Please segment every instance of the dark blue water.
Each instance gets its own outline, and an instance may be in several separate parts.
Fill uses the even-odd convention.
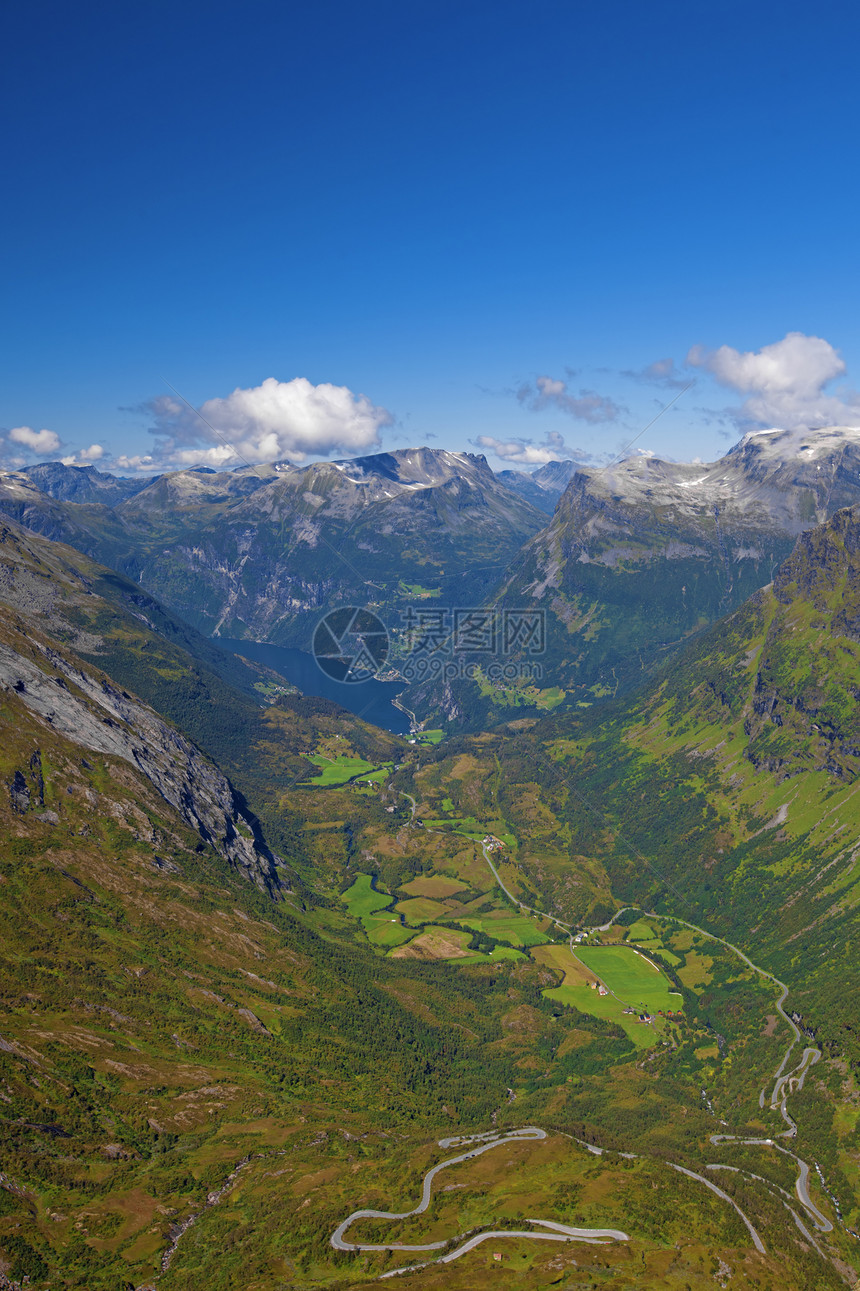
[[[357,684],[344,684],[327,677],[318,667],[312,655],[298,649],[263,643],[218,637],[212,639],[212,643],[225,651],[236,653],[262,663],[276,671],[303,693],[329,699],[368,722],[398,734],[409,734],[410,725],[408,717],[390,702],[405,687],[403,682],[380,682],[372,680]]]

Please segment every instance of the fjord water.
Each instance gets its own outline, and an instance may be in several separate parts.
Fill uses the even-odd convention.
[[[299,649],[259,642],[213,637],[213,643],[222,649],[262,663],[276,671],[303,693],[331,700],[366,721],[396,734],[408,734],[410,727],[407,715],[393,705],[393,701],[404,688],[404,683],[371,681],[355,684],[343,684],[328,677],[321,671],[312,655]]]

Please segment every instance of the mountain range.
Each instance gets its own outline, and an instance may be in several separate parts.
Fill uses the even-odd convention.
[[[316,468],[167,475],[112,506],[49,497],[23,475],[5,475],[0,533],[0,927],[0,1276],[11,1287],[145,1288],[366,1286],[416,1255],[332,1249],[331,1236],[356,1207],[404,1210],[427,1169],[502,1131],[537,1125],[546,1138],[504,1143],[449,1168],[452,1187],[434,1187],[431,1214],[407,1217],[394,1236],[407,1246],[490,1232],[525,1286],[626,1284],[648,1288],[722,1284],[800,1288],[854,1285],[860,1205],[856,933],[860,900],[856,879],[860,606],[860,502],[850,502],[858,471],[853,433],[836,430],[803,440],[753,435],[711,468],[648,461],[573,475],[548,529],[530,539],[504,590],[543,602],[527,575],[550,547],[562,556],[552,597],[574,595],[580,566],[606,575],[598,590],[619,620],[600,629],[622,655],[619,623],[647,601],[635,581],[657,564],[665,577],[723,577],[689,632],[676,615],[672,650],[651,649],[642,680],[583,708],[494,707],[492,724],[473,733],[428,731],[404,741],[325,701],[299,695],[266,667],[216,649],[205,633],[221,603],[188,621],[144,582],[38,530],[56,528],[100,548],[162,561],[169,581],[185,533],[239,532],[240,516],[295,517],[299,486],[323,499],[316,548],[350,505],[351,534],[381,514],[407,528],[411,493],[437,518],[409,540],[452,544],[471,522],[441,504],[457,496],[492,529],[511,490],[485,482],[482,459],[375,457]],[[480,1246],[452,1263],[400,1275],[406,1287],[489,1288],[499,1274]],[[550,1248],[518,1235],[534,1223],[599,1226],[625,1237]],[[769,577],[743,600],[729,572],[746,562]],[[377,1245],[389,1222],[366,1218],[357,1240]]]
[[[27,476],[42,492],[55,499],[85,504],[90,503],[112,506],[142,490],[151,482],[151,477],[119,477],[106,472],[101,472],[93,466],[68,466],[61,462],[43,462],[22,469],[22,474]]]
[[[497,477],[507,487],[533,504],[539,510],[551,515],[576,468],[576,463],[569,460],[561,460],[547,463],[533,472],[529,472],[506,469],[497,472]]]
[[[195,469],[161,476],[113,505],[67,501],[71,489],[57,474],[40,476],[53,493],[39,492],[29,477],[10,475],[0,478],[0,509],[45,536],[67,542],[134,579],[205,633],[307,647],[322,607],[366,604],[387,620],[396,620],[405,600],[426,599],[466,605],[479,604],[526,541],[544,525],[544,514],[501,484],[482,456],[418,449],[299,468],[283,463],[219,473]]]
[[[591,703],[634,687],[683,643],[769,582],[799,533],[860,499],[860,431],[836,427],[804,434],[775,431],[751,433],[714,464],[675,463],[644,455],[595,469],[559,461],[534,472],[492,472],[483,457],[421,448],[297,468],[287,463],[224,472],[196,469],[133,482],[54,464],[0,477],[0,510],[43,535],[66,542],[132,579],[204,634],[309,648],[314,628],[323,612],[339,605],[368,605],[395,635],[408,608],[493,607],[543,612],[547,622],[540,681],[499,685],[485,678],[426,682],[409,688],[406,703],[423,718],[475,729],[505,719],[510,709]],[[531,503],[539,489],[544,512]],[[544,511],[557,498],[548,522]]]
[[[606,468],[576,469],[548,525],[523,548],[490,600],[497,605],[544,611],[546,618],[546,652],[543,658],[543,686],[561,688],[566,704],[587,703],[629,691],[686,641],[769,582],[799,534],[860,499],[860,431],[854,428],[834,428],[807,433],[775,431],[751,433],[715,463],[673,463],[650,456],[634,457]],[[511,704],[535,703],[534,693],[498,686],[455,683],[446,689],[428,687],[410,699],[410,706],[477,727],[503,718]]]

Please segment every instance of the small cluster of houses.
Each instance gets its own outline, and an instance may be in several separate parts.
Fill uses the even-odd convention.
[[[625,1014],[634,1015],[636,1021],[648,1024],[653,1024],[654,1020],[654,1016],[646,1012],[640,1012],[635,1006],[626,1006],[623,1011]]]
[[[634,1015],[637,1021],[645,1023],[653,1023],[657,1017],[666,1018],[680,1018],[684,1015],[681,1011],[663,1010],[658,1010],[656,1015],[652,1015],[646,1012],[641,1012],[634,1006],[626,1006],[623,1011],[625,1014]]]
[[[591,981],[589,984],[592,989],[596,989],[599,995],[604,996],[608,995],[610,993],[603,984],[597,981]]]
[[[487,834],[482,840],[482,844],[489,851],[500,851],[504,849],[504,843],[499,839],[494,836]]]

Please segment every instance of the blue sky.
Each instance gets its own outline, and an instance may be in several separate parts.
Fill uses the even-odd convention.
[[[2,456],[7,464],[62,455],[132,468],[233,461],[227,442],[245,457],[338,455],[416,444],[499,452],[492,464],[615,453],[690,379],[697,381],[636,445],[668,456],[713,458],[750,425],[860,423],[857,235],[858,11],[848,4],[557,2],[385,2],[98,4],[7,5],[3,18],[5,159]],[[203,412],[211,430],[175,393]]]

